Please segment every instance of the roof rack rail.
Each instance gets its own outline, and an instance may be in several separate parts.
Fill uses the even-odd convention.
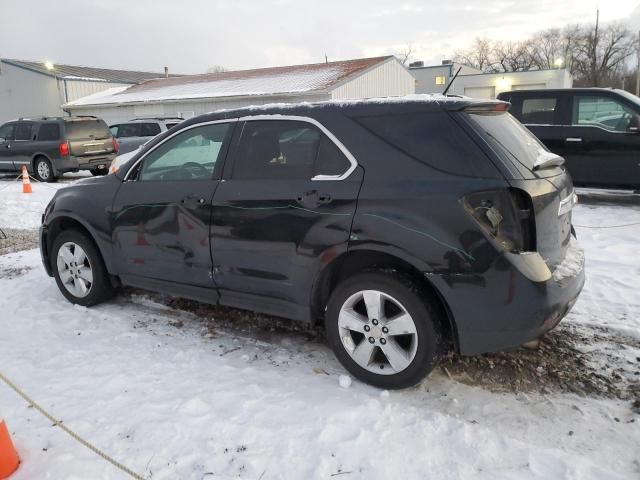
[[[167,115],[169,116],[156,116],[140,117],[136,117],[129,120],[129,121],[150,120],[186,120],[182,117],[176,116]]]
[[[40,120],[61,119],[63,118],[59,116],[55,116],[35,115],[37,116],[21,117],[17,120],[20,121],[31,121]]]

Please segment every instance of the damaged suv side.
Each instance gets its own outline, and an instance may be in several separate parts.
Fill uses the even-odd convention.
[[[43,263],[69,301],[89,306],[110,298],[121,284],[311,322],[324,321],[328,340],[341,363],[357,378],[382,388],[402,388],[415,384],[428,374],[446,348],[470,355],[513,348],[543,335],[567,314],[582,289],[584,257],[572,234],[571,212],[575,199],[572,183],[561,158],[552,154],[508,113],[507,102],[483,102],[462,97],[416,96],[407,98],[260,107],[212,113],[185,121],[176,129],[157,136],[113,175],[84,181],[58,192],[46,210],[40,234]]]

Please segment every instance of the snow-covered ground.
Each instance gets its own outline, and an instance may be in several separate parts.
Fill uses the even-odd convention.
[[[37,249],[0,256],[0,370],[64,423],[144,477],[151,479],[245,478],[250,479],[313,479],[317,478],[418,479],[627,479],[640,477],[640,418],[626,401],[556,393],[493,393],[486,389],[463,385],[437,371],[417,388],[394,392],[381,391],[342,377],[345,373],[324,344],[294,331],[265,334],[244,326],[212,325],[191,313],[171,309],[142,292],[124,293],[109,303],[89,309],[75,307],[65,301],[54,283],[42,270]],[[606,332],[640,338],[640,257],[637,253],[640,224],[617,228],[589,228],[640,222],[640,207],[578,205],[573,216],[578,236],[587,254],[588,279],[582,296],[565,322],[586,329],[592,325],[608,327]],[[0,382],[0,413],[7,421],[23,462],[13,479],[119,479],[128,477],[55,427]],[[36,227],[48,198],[43,186],[34,186],[35,194],[28,199],[0,190],[0,227],[17,227],[14,219],[20,219],[24,228]],[[629,346],[629,362],[640,354]]]

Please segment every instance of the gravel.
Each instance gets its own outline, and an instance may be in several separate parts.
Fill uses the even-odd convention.
[[[0,231],[0,255],[36,248],[38,245],[38,231],[31,229],[20,229],[2,228]]]

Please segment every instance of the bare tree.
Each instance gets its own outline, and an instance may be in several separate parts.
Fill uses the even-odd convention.
[[[585,29],[581,43],[578,48],[577,63],[577,70],[581,77],[581,81],[588,86],[606,86],[613,78],[621,75],[624,69],[626,60],[634,54],[635,44],[632,34],[624,25],[613,23],[601,29],[597,21],[593,28]]]
[[[414,51],[414,49],[413,45],[407,44],[403,49],[403,50],[395,54],[394,54],[403,65],[406,65],[409,61]]]
[[[479,70],[488,72],[492,71],[492,61],[491,54],[493,47],[493,42],[486,38],[481,38],[479,37],[475,39],[471,48],[467,50],[456,52],[454,56],[454,61],[475,68]]]
[[[494,43],[491,53],[491,69],[495,72],[526,71],[537,67],[535,59],[535,44],[531,41],[524,41],[522,42],[498,42]]]
[[[228,71],[224,66],[218,65],[213,65],[213,66],[207,69],[206,73],[220,73]]]

